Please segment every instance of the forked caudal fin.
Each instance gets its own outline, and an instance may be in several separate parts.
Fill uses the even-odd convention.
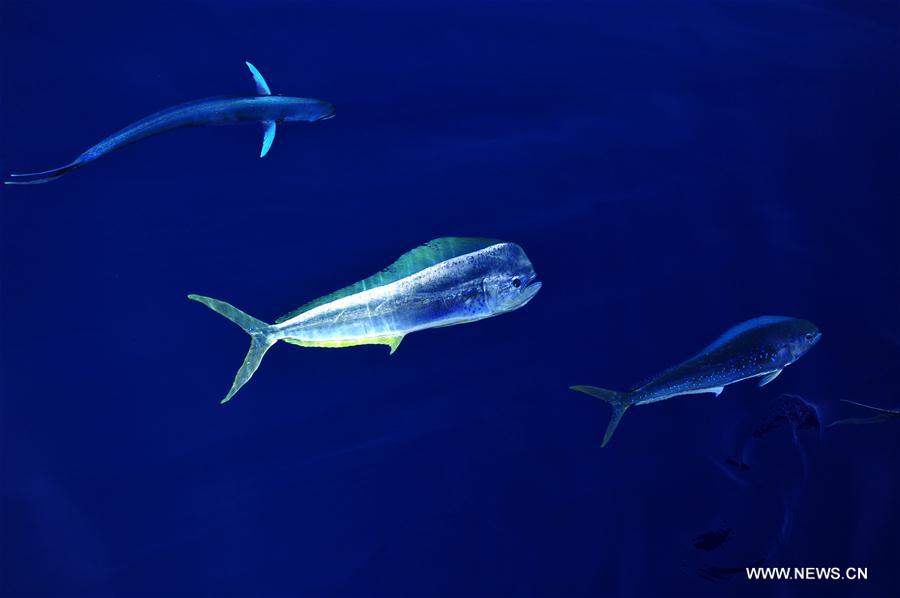
[[[270,334],[271,327],[264,322],[253,317],[225,302],[199,295],[191,294],[188,298],[203,304],[238,325],[251,336],[251,344],[242,366],[238,371],[230,390],[221,403],[229,401],[243,385],[247,383],[259,366],[262,359],[267,351],[277,340],[272,338]]]
[[[608,403],[613,408],[613,413],[603,438],[602,447],[606,446],[610,440],[626,410],[632,405],[627,393],[623,393],[590,386],[571,386],[570,389],[579,392],[598,398]]]

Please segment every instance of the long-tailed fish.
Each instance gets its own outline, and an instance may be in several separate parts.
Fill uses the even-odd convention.
[[[877,423],[894,420],[900,420],[900,409],[889,409],[868,405],[854,401],[842,399],[843,402],[865,408],[870,410],[876,412],[876,415],[866,418],[850,418],[838,420],[828,425],[831,427],[841,425],[861,425]]]
[[[229,400],[253,375],[267,350],[279,340],[300,346],[337,348],[373,344],[387,345],[392,355],[406,334],[425,329],[469,323],[516,310],[530,301],[541,287],[531,263],[521,247],[516,244],[481,238],[448,237],[436,239],[408,252],[382,271],[361,281],[315,300],[279,318],[271,325],[250,316],[225,302],[194,294],[187,297],[205,305],[235,323],[251,336],[250,349],[223,403]]]
[[[733,327],[693,357],[624,392],[618,392],[590,386],[572,386],[571,389],[603,400],[611,405],[613,412],[601,446],[606,446],[627,409],[633,405],[644,405],[683,395],[709,393],[719,396],[726,386],[746,379],[761,377],[759,386],[764,386],[776,378],[784,368],[793,363],[819,341],[821,334],[815,325],[804,320],[780,316],[762,316],[744,322]]]
[[[329,119],[335,115],[334,105],[321,100],[277,95],[272,95],[268,85],[262,75],[251,63],[247,63],[256,85],[257,95],[237,97],[214,97],[182,104],[153,114],[130,125],[96,144],[67,165],[46,171],[11,175],[15,180],[5,181],[5,184],[36,184],[51,181],[123,147],[148,137],[177,128],[245,123],[260,123],[263,128],[263,139],[260,157],[264,157],[273,143],[277,124],[285,122],[313,122]]]

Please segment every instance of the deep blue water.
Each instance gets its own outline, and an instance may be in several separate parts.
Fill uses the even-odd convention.
[[[145,140],[47,185],[0,189],[0,593],[7,595],[897,595],[900,591],[900,422],[827,428],[834,419],[869,415],[840,399],[897,408],[900,347],[900,10],[889,1],[504,2],[4,2],[0,3],[0,175],[61,166],[106,135],[154,111],[188,100],[254,91],[244,60],[259,66],[274,92],[331,100],[338,116],[324,123],[283,125],[267,158],[257,159],[262,133],[254,126],[181,130]],[[473,324],[412,334],[390,358],[385,347],[321,350],[277,345],[234,402],[219,405],[248,346],[242,331],[185,297],[190,291],[220,298],[269,321],[311,299],[375,272],[412,247],[446,234],[488,236],[521,243],[545,285],[533,302],[515,313]],[[566,390],[573,383],[621,389],[694,353],[733,324],[764,313],[809,318],[825,333],[819,345],[762,390],[752,381],[729,387],[721,397],[683,397],[629,411],[608,448],[599,448],[610,408]],[[742,567],[751,565],[868,567],[866,582],[749,582]]]

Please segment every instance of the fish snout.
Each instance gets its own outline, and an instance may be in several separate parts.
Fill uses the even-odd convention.
[[[329,120],[335,116],[336,110],[334,106],[328,103],[328,108],[324,111],[323,115],[319,119],[320,121]]]
[[[526,284],[525,288],[522,291],[520,307],[529,302],[538,292],[542,288],[542,283],[534,278]]]

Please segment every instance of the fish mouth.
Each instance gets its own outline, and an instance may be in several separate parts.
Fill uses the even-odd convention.
[[[518,307],[521,307],[528,303],[537,293],[542,288],[542,282],[533,278],[523,289],[520,296],[521,298]]]

